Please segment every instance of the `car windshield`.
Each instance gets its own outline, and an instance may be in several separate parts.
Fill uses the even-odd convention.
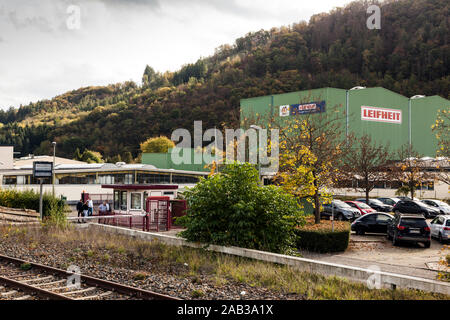
[[[344,208],[352,208],[351,206],[346,203],[342,201],[334,201],[332,202],[335,207]]]
[[[384,205],[380,200],[374,199],[369,199],[369,203],[375,204],[378,205]]]
[[[402,218],[400,224],[401,226],[417,228],[426,227],[428,226],[425,219],[419,218]]]
[[[360,208],[365,209],[370,209],[370,205],[369,207],[366,203],[360,202],[356,202],[356,203]]]

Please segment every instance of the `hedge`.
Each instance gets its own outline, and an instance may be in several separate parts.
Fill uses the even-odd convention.
[[[39,203],[40,195],[32,190],[18,191],[14,189],[0,189],[0,206],[22,209],[31,209],[39,212]],[[65,206],[65,201],[54,197],[47,193],[43,195],[43,214],[45,218],[51,215],[51,213],[63,214]]]
[[[296,240],[297,248],[320,253],[339,252],[345,251],[348,247],[350,235],[350,224],[347,222],[335,221],[335,228],[332,232],[331,221],[325,220],[318,224],[314,224],[314,217],[308,217],[306,226],[296,228],[296,234],[297,238]]]

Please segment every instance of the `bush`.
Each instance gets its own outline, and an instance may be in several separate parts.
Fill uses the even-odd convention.
[[[277,187],[273,186],[259,186],[258,172],[251,164],[232,164],[226,166],[220,173],[202,180],[193,188],[184,193],[188,204],[187,215],[177,220],[188,229],[180,233],[189,241],[201,242],[209,244],[229,245],[274,252],[285,252],[295,247],[295,228],[304,222],[297,202],[291,195],[287,194]]]
[[[32,190],[20,191],[12,189],[4,189],[0,191],[0,206],[23,209],[31,209],[39,212],[39,203],[40,195]],[[58,220],[64,216],[65,203],[63,200],[56,198],[51,195],[47,193],[43,195],[43,216]]]
[[[345,251],[348,247],[350,235],[350,224],[347,222],[343,222],[335,221],[335,228],[332,232],[331,221],[323,221],[319,224],[314,224],[314,219],[309,217],[308,217],[306,225],[302,227],[297,228],[296,232],[297,240],[297,248],[320,253],[337,252]]]

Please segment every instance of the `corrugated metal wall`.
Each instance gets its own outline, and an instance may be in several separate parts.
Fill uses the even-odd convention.
[[[389,144],[392,150],[397,150],[402,146],[409,144],[409,133],[410,129],[409,120],[409,99],[392,91],[379,87],[356,90],[350,90],[348,94],[349,116],[349,131],[359,135],[366,133],[371,135],[373,140],[385,144]],[[264,126],[269,116],[279,117],[279,106],[284,105],[299,104],[325,100],[326,104],[325,111],[338,110],[345,115],[347,101],[346,96],[346,90],[333,88],[316,89],[247,99],[241,99],[241,125],[248,127],[251,123],[259,124]],[[450,101],[438,96],[433,96],[420,99],[411,100],[411,139],[414,149],[424,156],[436,157],[437,140],[430,127],[435,123],[438,109],[450,109]],[[381,112],[393,112],[398,115],[401,111],[401,121],[382,120],[381,118],[369,120],[363,120],[361,114],[362,107],[372,107]],[[299,117],[303,115],[291,115],[283,118],[287,121],[292,117]],[[346,121],[344,116],[342,122],[343,132],[345,132]]]

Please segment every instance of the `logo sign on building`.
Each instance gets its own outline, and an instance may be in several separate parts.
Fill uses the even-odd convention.
[[[280,106],[280,117],[283,117],[291,115],[298,115],[303,114],[314,113],[325,112],[325,108],[326,102],[324,101],[320,101],[322,102],[313,102],[302,104],[284,105]]]
[[[280,113],[280,117],[282,117],[289,116],[290,112],[290,105],[283,105],[279,107]]]
[[[393,109],[381,108],[366,106],[361,106],[361,120],[368,121],[382,122],[391,123],[402,124],[402,111],[397,109]]]
[[[53,164],[54,163],[50,162],[35,161],[34,163],[33,161],[33,176],[36,178],[43,178],[52,177],[53,169]]]
[[[325,106],[326,102],[325,101],[321,101],[319,102],[312,102],[304,104],[297,104],[291,105],[291,115],[307,114],[312,113],[316,113],[325,112]]]

